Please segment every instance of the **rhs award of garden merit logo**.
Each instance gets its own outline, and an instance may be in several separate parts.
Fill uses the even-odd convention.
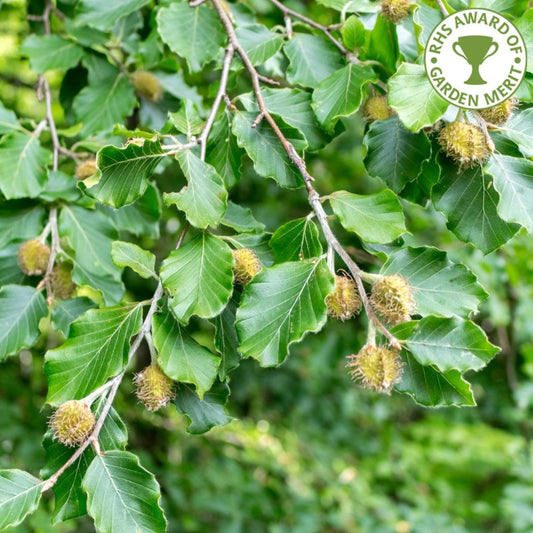
[[[425,54],[425,66],[432,86],[444,99],[458,107],[472,109],[481,109],[491,107],[508,99],[518,88],[525,74],[526,66],[526,46],[524,40],[514,25],[499,13],[485,9],[467,9],[455,13],[444,19],[432,32],[426,45]]]

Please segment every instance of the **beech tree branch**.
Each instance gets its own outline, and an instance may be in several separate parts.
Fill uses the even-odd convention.
[[[436,2],[438,5],[440,10],[444,17],[446,17],[450,14],[442,1],[443,0],[436,0]]]
[[[265,104],[261,89],[259,75],[245,51],[237,38],[233,24],[229,18],[220,0],[211,0],[214,7],[224,27],[230,42],[241,59],[250,76],[260,113],[272,128],[292,163],[296,166],[304,181],[308,194],[308,199],[311,206],[316,215],[328,244],[334,249],[344,262],[353,276],[360,294],[363,305],[369,319],[383,334],[393,348],[400,349],[400,343],[386,328],[376,316],[369,302],[363,283],[360,268],[344,249],[330,228],[326,213],[320,201],[320,197],[313,185],[314,178],[308,172],[305,161],[298,153],[290,141],[286,138],[268,110]],[[276,0],[270,0],[277,5],[280,3]],[[284,9],[288,9],[281,5]]]

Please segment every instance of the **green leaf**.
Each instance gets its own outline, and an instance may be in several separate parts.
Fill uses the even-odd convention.
[[[58,301],[51,314],[51,320],[53,328],[58,331],[61,331],[65,337],[68,337],[71,323],[88,310],[97,306],[90,298],[83,297],[82,297]]]
[[[176,317],[183,323],[187,323],[192,315],[208,318],[216,316],[223,310],[231,295],[233,276],[232,272],[233,260],[230,248],[224,241],[206,233],[202,233],[180,248],[172,252],[162,264],[160,274],[163,285],[169,292],[172,297],[169,302],[169,306]]]
[[[150,2],[147,0],[114,0],[110,2],[106,0],[80,0],[76,8],[76,14],[75,21],[77,25],[88,25],[103,31],[111,29],[117,20],[130,14],[138,10]]]
[[[3,163],[0,167],[0,190],[7,199],[30,197],[31,198],[37,197],[42,192],[46,185],[47,177],[45,167],[50,161],[51,153],[41,147],[36,137],[17,132],[13,132],[4,136],[0,141],[0,159]]]
[[[533,232],[533,192],[533,162],[525,159],[521,159],[508,156],[493,154],[484,170],[494,177],[494,188],[500,193],[500,201],[498,207],[498,212],[503,219],[509,222],[516,222],[524,226],[529,232]]]
[[[502,127],[500,129],[506,136],[518,145],[525,158],[533,158],[533,107],[520,112],[515,113],[507,123]]]
[[[162,7],[157,14],[158,31],[162,40],[168,45],[171,50],[186,60],[190,70],[194,72],[199,71],[205,63],[215,58],[225,41],[225,34],[214,10],[205,4],[192,8],[185,1],[173,2],[169,7]]]
[[[178,131],[185,134],[189,138],[194,135],[198,135],[202,131],[205,121],[199,114],[198,107],[193,101],[187,99],[181,103],[180,109],[174,113],[169,112],[169,119]]]
[[[263,120],[257,127],[252,127],[258,114],[247,112],[236,112],[233,121],[232,130],[237,139],[239,146],[243,147],[254,163],[254,169],[260,176],[272,178],[282,187],[294,188],[303,185],[303,180],[296,167],[292,164],[278,138],[270,126]],[[282,131],[289,141],[301,144],[302,136],[298,131],[291,127],[278,123]]]
[[[260,233],[264,231],[265,225],[255,219],[250,209],[241,206],[230,201],[229,200],[224,217],[221,221],[222,225],[233,228],[236,232],[243,232]]]
[[[210,389],[217,375],[221,359],[204,347],[199,344],[191,337],[187,333],[170,312],[154,315],[153,322],[153,337],[154,343],[159,353],[157,361],[164,373],[175,381],[194,384],[201,399],[209,389]]]
[[[314,88],[321,82],[330,76],[336,71],[344,66],[343,56],[339,51],[332,43],[321,37],[313,35],[301,33],[296,33],[285,45],[283,50],[289,61],[289,65],[286,73],[287,79],[291,84]]]
[[[22,284],[26,276],[21,270],[18,264],[18,253],[19,245],[15,244],[13,245],[9,245],[0,249],[0,287],[12,284]]]
[[[376,75],[370,66],[362,66],[352,63],[338,70],[319,84],[313,93],[313,102],[312,106],[319,122],[327,131],[332,131],[338,118],[348,116],[354,113],[359,107],[361,103],[362,93],[363,87],[370,82],[377,80]]]
[[[458,171],[456,167],[443,164],[441,180],[432,189],[432,200],[435,208],[444,213],[447,219],[447,226],[460,239],[465,242],[470,242],[485,253],[489,253],[506,243],[518,230],[519,226],[508,223],[502,219],[498,213],[499,194],[492,185],[492,180],[482,172],[479,167]]]
[[[53,488],[55,503],[52,520],[54,524],[87,514],[86,501],[86,495],[81,486],[83,478],[95,454],[92,447],[88,447],[83,453],[60,477]],[[99,435],[99,444],[101,449],[105,451],[110,450],[124,449],[128,439],[126,427],[114,409],[111,408],[105,420]],[[75,448],[67,447],[52,438],[52,434],[49,430],[45,435],[43,446],[46,452],[47,458],[46,464],[41,471],[41,475],[44,479],[48,479],[68,461],[76,450]],[[93,405],[92,409],[97,419],[106,401],[105,395]]]
[[[79,135],[86,137],[105,130],[111,130],[115,123],[123,123],[125,119],[133,110],[137,100],[129,79],[116,69],[112,69],[114,74],[93,81],[89,75],[89,84],[78,93],[73,102],[73,111],[78,121],[83,124]]]
[[[489,342],[483,330],[472,322],[463,320],[457,317],[447,318],[428,316],[417,322],[405,323],[395,327],[391,331],[397,338],[405,340],[404,344],[418,362],[424,366],[432,365],[442,372],[453,370],[461,372],[469,370],[480,370],[501,350]]]
[[[220,380],[225,381],[232,370],[238,367],[241,361],[241,356],[238,349],[239,343],[235,326],[236,314],[241,298],[241,293],[238,287],[235,287],[233,294],[227,305],[221,314],[210,321],[215,327],[215,348],[221,356],[221,360],[218,374]]]
[[[355,232],[365,242],[381,244],[391,242],[407,231],[405,227],[405,221],[402,208],[397,196],[391,190],[383,190],[376,194],[364,195],[358,195],[343,191],[337,191],[329,196],[331,207],[345,229]]]
[[[528,9],[521,17],[517,19],[513,22],[517,29],[518,29],[522,36],[526,45],[527,57],[527,71],[533,74],[533,9]]]
[[[231,125],[229,120],[229,116],[225,113],[215,123],[208,138],[206,161],[215,168],[219,175],[223,178],[226,188],[229,188],[236,184],[240,176],[241,159],[244,152],[237,144],[236,138],[231,132]]]
[[[160,489],[155,477],[141,466],[137,457],[130,452],[112,450],[103,455],[96,456],[91,463],[83,480],[83,487],[87,494],[87,506],[89,515],[95,520],[95,526],[99,533],[165,533],[167,527],[166,520],[160,505]]]
[[[224,406],[229,395],[229,387],[224,383],[217,382],[210,391],[206,393],[202,399],[200,399],[192,386],[185,384],[179,384],[176,390],[176,395],[174,403],[178,411],[186,416],[190,422],[187,428],[187,432],[191,434],[200,434],[205,433],[214,427],[226,424],[232,421],[233,417],[229,416],[226,412]]]
[[[111,243],[119,237],[116,230],[109,218],[99,211],[90,210],[75,206],[63,206],[59,218],[59,233],[61,237],[67,237],[71,248],[74,250],[72,259],[74,266],[72,273],[73,281],[78,285],[89,285],[101,291],[106,305],[113,305],[121,300],[124,290],[121,280],[121,270],[113,262],[111,256]]]
[[[264,102],[268,111],[281,117],[285,123],[299,130],[308,142],[309,150],[317,150],[325,146],[329,140],[328,136],[319,126],[311,106],[312,98],[310,93],[295,89],[286,88],[278,89],[267,88],[262,89]],[[252,92],[239,96],[239,99],[247,111],[252,111],[259,112],[255,97]]]
[[[357,48],[363,45],[365,41],[365,28],[360,18],[354,15],[349,16],[342,27],[342,35],[344,44],[349,51],[355,52]]]
[[[420,173],[424,161],[431,157],[431,146],[425,132],[413,133],[402,126],[398,116],[394,116],[386,120],[380,120],[372,122],[364,139],[368,151],[365,160],[365,165],[369,174],[380,179],[395,192],[400,192],[408,182],[415,180]]]
[[[469,383],[465,381],[457,370],[450,370],[446,372],[440,372],[432,366],[423,366],[407,351],[402,351],[402,358],[404,362],[402,380],[394,386],[397,391],[408,394],[419,404],[429,407],[452,406],[475,406],[475,401]]]
[[[98,166],[100,173],[98,183],[89,189],[89,193],[103,203],[117,208],[130,204],[143,195],[148,185],[147,179],[152,175],[160,161],[165,157],[160,145],[159,141],[153,141],[145,140],[141,146],[131,142],[125,148],[117,148],[113,146],[107,146],[101,149],[98,154]]]
[[[61,38],[55,35],[38,35],[32,34],[25,40],[20,49],[21,54],[29,56],[31,69],[39,73],[43,73],[49,70],[60,68],[67,69],[76,66],[84,54],[83,48],[82,48],[72,41]]]
[[[11,132],[11,131],[21,129],[16,115],[13,111],[6,109],[0,100],[0,135]]]
[[[47,403],[56,406],[70,399],[81,399],[106,382],[109,378],[118,374],[124,369],[128,361],[130,338],[140,330],[142,321],[142,307],[138,305],[128,305],[128,306],[89,310],[71,324],[69,337],[63,345],[53,350],[48,351],[45,357],[45,371],[48,377],[48,387]]]
[[[26,472],[18,469],[0,470],[0,529],[2,529],[20,524],[28,514],[32,513],[38,506],[41,496],[41,491],[43,482]]]
[[[410,130],[416,132],[422,128],[433,125],[445,112],[450,104],[440,96],[432,87],[423,66],[409,63],[403,63],[394,75],[388,81],[389,92],[388,99],[390,105],[398,114],[403,124]]]
[[[270,241],[270,246],[274,252],[276,264],[291,261],[298,261],[304,259],[308,259],[320,256],[323,252],[319,237],[319,233],[317,228],[313,221],[308,217],[304,217],[289,222],[279,227],[273,235]]]
[[[396,26],[393,22],[378,14],[374,27],[366,35],[366,45],[360,50],[361,59],[368,60],[372,60],[380,62],[387,71],[392,74],[396,71],[396,64],[399,54],[398,38],[396,32]]]
[[[372,13],[380,10],[380,4],[375,2],[375,0],[318,0],[318,4],[340,11],[368,13]]]
[[[380,273],[384,275],[399,274],[405,278],[413,290],[416,306],[416,313],[422,315],[467,316],[472,312],[477,310],[479,303],[487,297],[487,293],[477,282],[476,278],[464,265],[452,263],[447,257],[446,253],[431,247],[407,247],[390,255]]]
[[[418,45],[419,52],[421,52],[425,47],[433,30],[442,21],[443,17],[439,9],[428,6],[424,4],[421,4],[414,7],[413,14],[413,22]]]
[[[502,14],[504,13],[515,16],[521,15],[528,7],[528,0],[472,0],[469,8],[483,8],[492,10]]]
[[[39,335],[39,321],[48,314],[48,309],[45,301],[41,293],[32,287],[26,286],[8,285],[0,288],[0,361],[4,360],[7,356],[16,354],[23,348],[28,348],[32,346]]]
[[[111,252],[112,258],[116,265],[120,267],[129,267],[142,277],[146,279],[152,277],[156,277],[155,272],[155,258],[154,254],[132,243],[121,241],[116,241],[112,243]]]
[[[176,158],[188,182],[188,186],[184,187],[179,193],[169,193],[164,196],[167,204],[176,204],[178,208],[184,211],[188,220],[193,226],[204,229],[208,226],[216,227],[220,222],[225,212],[227,204],[227,192],[222,179],[212,166],[204,162],[190,151],[181,151],[176,154]]]
[[[263,25],[259,24],[250,24],[252,25],[239,26],[235,29],[238,40],[246,52],[253,65],[261,65],[268,59],[278,52],[283,42],[283,38],[281,35],[271,31]]]
[[[68,202],[75,202],[79,200],[81,196],[81,193],[77,185],[78,183],[74,176],[59,171],[55,171],[48,169],[48,180],[45,190],[40,195],[40,199],[51,203],[60,200]]]
[[[161,214],[161,203],[158,191],[154,186],[149,185],[144,195],[132,204],[123,207],[116,210],[112,208],[108,211],[114,220],[117,227],[126,230],[136,236],[148,236],[154,239],[159,239],[159,222]]]
[[[14,241],[23,241],[34,238],[41,233],[44,226],[43,220],[45,213],[44,207],[38,204],[30,207],[23,207],[13,203],[4,202],[0,207],[0,247],[3,248],[8,244]]]
[[[333,280],[324,260],[316,261],[305,260],[297,262],[288,262],[262,269],[245,289],[241,305],[238,310],[236,326],[240,344],[240,350],[244,357],[251,356],[259,360],[262,366],[273,366],[281,364],[287,356],[290,343],[301,340],[308,331],[318,332],[326,322],[327,314],[324,300],[333,288]]]

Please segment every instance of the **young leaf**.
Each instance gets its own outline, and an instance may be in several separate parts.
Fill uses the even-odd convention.
[[[413,291],[416,304],[416,314],[422,315],[465,316],[476,310],[480,302],[486,298],[487,294],[477,282],[476,278],[464,265],[452,263],[447,257],[446,253],[431,247],[407,247],[391,254],[380,272],[384,275],[401,274],[408,282]]]
[[[343,41],[347,49],[354,53],[357,48],[363,45],[365,41],[365,28],[360,18],[354,15],[350,15],[346,20],[342,27],[342,33]]]
[[[110,130],[115,123],[122,123],[132,111],[136,103],[135,93],[130,81],[118,69],[113,69],[113,75],[103,76],[93,80],[89,75],[89,84],[78,93],[73,102],[73,110],[78,121],[82,123],[80,134],[84,136],[89,136],[105,130]]]
[[[13,111],[6,109],[0,100],[0,135],[11,132],[15,130],[21,129],[18,121],[17,116]]]
[[[169,377],[178,382],[193,383],[201,399],[210,388],[216,378],[221,359],[191,338],[170,312],[154,315],[153,322],[153,337],[154,343],[159,353],[157,361],[164,373]]]
[[[41,293],[32,287],[26,286],[8,285],[0,288],[0,361],[4,360],[7,356],[16,354],[23,348],[31,347],[39,335],[39,320],[47,315],[48,309],[45,301]]]
[[[263,269],[245,289],[242,302],[237,312],[237,331],[240,342],[240,351],[246,357],[251,356],[259,360],[262,366],[273,366],[281,364],[286,357],[291,343],[300,340],[309,331],[318,332],[326,322],[327,314],[324,300],[333,288],[333,280],[324,260],[314,261],[304,260],[297,262],[288,262]]]
[[[344,62],[342,56],[332,43],[321,37],[313,35],[301,33],[296,33],[285,45],[283,50],[289,61],[289,66],[286,73],[287,79],[291,84],[314,88],[322,81],[344,66]]]
[[[204,229],[208,226],[216,227],[225,213],[227,202],[227,193],[222,179],[211,165],[204,162],[190,151],[180,151],[175,155],[188,182],[188,186],[178,193],[169,193],[165,195],[165,203],[170,204],[176,204],[178,208],[184,211],[188,220],[193,226]]]
[[[264,231],[265,225],[255,219],[250,209],[241,206],[230,201],[229,200],[224,217],[220,222],[225,226],[233,228],[236,232],[251,233],[260,233]]]
[[[402,207],[397,197],[392,191],[386,190],[370,195],[358,195],[342,191],[337,191],[329,196],[331,207],[345,229],[356,232],[363,241],[371,243],[385,243],[390,242],[406,232],[405,223]]]
[[[299,172],[289,159],[272,128],[264,120],[255,127],[251,127],[257,117],[256,113],[244,112],[235,112],[232,130],[240,147],[244,148],[254,163],[254,169],[259,175],[275,179],[281,187],[295,188],[302,185],[303,181]],[[303,135],[297,130],[282,123],[280,128],[289,141],[298,146],[302,147]]]
[[[47,176],[45,169],[50,160],[51,153],[41,147],[38,140],[35,136],[18,132],[14,132],[4,136],[0,142],[0,159],[2,163],[0,167],[0,190],[6,199],[22,198],[26,197],[33,198],[38,196],[46,186]]]
[[[281,116],[286,124],[299,130],[304,136],[308,143],[308,147],[311,151],[320,149],[326,145],[329,139],[328,135],[319,127],[314,113],[311,106],[312,98],[310,93],[295,89],[285,88],[279,89],[275,89],[267,87],[262,90],[263,98],[267,109],[271,113]],[[259,113],[259,109],[252,93],[247,93],[239,96],[239,99],[247,111]]]
[[[151,252],[147,251],[132,243],[120,241],[114,241],[112,244],[111,253],[113,260],[118,267],[129,267],[142,277],[146,279],[151,277],[155,277],[155,256]]]
[[[302,259],[308,259],[320,256],[323,252],[322,247],[320,243],[318,230],[314,222],[308,217],[304,217],[286,223],[276,230],[270,241],[270,246],[274,252],[276,263],[281,263],[289,261],[298,261]]]
[[[533,211],[531,207],[533,203],[533,161],[502,155],[493,154],[488,164],[485,168],[486,172],[493,176],[495,189],[500,193],[501,198],[498,207],[498,212],[503,219],[509,222],[516,222],[524,226],[529,232],[533,232]]]
[[[439,95],[432,87],[423,66],[409,63],[404,63],[389,80],[388,84],[389,90],[388,102],[391,107],[396,110],[403,124],[410,130],[416,132],[424,127],[433,125],[445,112],[450,104]]]
[[[191,434],[200,434],[205,433],[215,426],[220,426],[230,422],[234,419],[226,413],[224,406],[229,395],[229,386],[225,383],[218,382],[200,399],[193,387],[187,384],[180,383],[176,389],[176,395],[174,403],[178,411],[186,416],[190,422],[187,428],[187,432]]]
[[[83,48],[82,48],[72,41],[61,38],[55,35],[38,35],[32,34],[25,40],[19,51],[30,58],[30,66],[35,72],[42,73],[52,69],[63,68],[67,69],[76,66],[84,54]]]
[[[237,38],[249,57],[253,65],[261,65],[272,56],[278,52],[283,42],[283,37],[279,34],[275,33],[271,31],[263,25],[259,24],[249,24],[251,25],[239,26],[236,29]]]
[[[171,50],[186,60],[190,70],[194,72],[199,71],[205,63],[215,58],[220,49],[224,45],[225,35],[215,11],[205,4],[193,8],[189,7],[188,2],[181,0],[159,10],[157,17],[158,30],[162,40],[168,45]]]
[[[107,146],[101,149],[98,154],[98,167],[100,171],[100,178],[97,184],[89,189],[89,193],[103,203],[117,208],[130,204],[143,195],[148,185],[147,179],[151,176],[159,163],[164,157],[159,141],[153,141],[145,140],[140,146],[133,141],[123,148],[117,148],[113,146]]]
[[[518,225],[509,223],[502,219],[498,213],[498,205],[500,198],[489,176],[485,175],[479,167],[459,171],[453,166],[443,164],[441,180],[432,188],[431,195],[435,208],[444,213],[447,219],[447,226],[460,239],[465,242],[470,242],[485,253],[489,253],[506,243],[519,229]]]
[[[405,345],[419,363],[424,366],[432,365],[442,372],[457,370],[461,372],[469,370],[480,370],[501,350],[489,342],[483,330],[472,322],[463,320],[456,317],[450,318],[444,318],[433,316],[428,316],[419,321],[401,324],[392,329],[392,333],[400,339],[405,339]]]
[[[515,142],[519,147],[525,158],[529,158],[533,157],[533,108],[529,108],[514,115],[510,119],[501,130],[507,137]],[[533,9],[532,11],[532,24],[533,22]]]
[[[418,403],[424,406],[430,407],[453,406],[474,406],[475,402],[469,383],[462,377],[459,371],[455,370],[440,372],[432,366],[422,366],[408,351],[404,350],[401,355],[404,363],[401,381],[395,385],[395,390],[409,395]]]
[[[420,173],[423,162],[431,157],[431,146],[426,134],[422,132],[415,134],[403,127],[397,115],[385,120],[377,120],[371,124],[364,140],[368,150],[365,160],[365,165],[369,174],[380,179],[395,192],[400,192],[408,182],[415,180]]]
[[[513,21],[513,22],[516,27],[520,32],[526,44],[527,54],[527,71],[533,74],[533,9],[528,9],[521,17]]]
[[[145,5],[149,3],[149,0],[114,0],[110,2],[106,0],[80,0],[77,6],[75,20],[78,26],[87,25],[104,31],[111,29],[117,20],[130,14],[138,10]]]
[[[16,204],[8,202],[4,202],[0,207],[0,247],[4,247],[15,240],[20,241],[28,240],[35,237],[40,234],[44,226],[43,221],[45,213],[43,206],[37,205],[25,208],[19,208]]]
[[[224,241],[206,233],[202,233],[180,248],[172,252],[162,265],[160,273],[163,286],[170,292],[171,298],[168,304],[176,317],[186,325],[193,314],[205,318],[214,317],[222,311],[231,295],[233,276],[232,272],[233,260],[230,248]]]
[[[111,377],[121,372],[127,363],[130,343],[130,338],[140,330],[142,319],[142,307],[138,305],[127,305],[129,306],[90,310],[72,323],[68,340],[60,347],[47,352],[45,358],[45,371],[48,377],[48,388],[47,403],[56,406],[68,400],[84,398],[88,394],[103,384]]]
[[[124,451],[112,450],[93,459],[85,475],[82,485],[87,494],[87,504],[88,512],[95,520],[96,529],[101,533],[164,533],[166,529],[166,520],[160,505],[160,488],[153,475],[141,466],[137,457],[131,453]]]
[[[0,470],[0,529],[2,529],[20,524],[28,514],[32,513],[37,507],[41,497],[41,491],[43,482],[26,472],[16,469],[11,470]]]
[[[335,72],[319,84],[313,93],[313,102],[312,106],[319,122],[328,132],[332,131],[338,118],[348,116],[354,113],[359,107],[361,103],[362,93],[363,87],[367,84],[376,80],[376,75],[372,68],[352,63]]]
[[[113,262],[111,256],[111,243],[119,237],[111,221],[101,212],[82,208],[78,206],[63,206],[59,218],[59,232],[61,237],[68,237],[70,245],[74,251],[73,258],[74,267],[72,273],[73,281],[78,285],[86,284],[101,290],[106,305],[113,305],[120,301],[124,290],[121,280],[121,270]]]
[[[399,53],[398,40],[396,29],[396,25],[391,21],[382,16],[382,14],[378,14],[374,27],[366,34],[367,40],[365,45],[361,50],[361,59],[378,61],[391,73],[395,72]]]

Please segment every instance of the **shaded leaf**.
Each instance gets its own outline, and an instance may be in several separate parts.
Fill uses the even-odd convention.
[[[8,285],[0,288],[0,361],[4,360],[7,356],[16,354],[23,348],[31,347],[39,335],[39,321],[48,314],[48,309],[45,301],[41,293],[32,287],[26,286]]]
[[[178,382],[184,382],[194,384],[201,399],[211,387],[216,377],[220,363],[220,358],[194,340],[179,323],[169,311],[153,316],[153,337],[154,343],[159,353],[157,361],[164,373],[169,377]]]
[[[32,70],[39,73],[43,73],[50,69],[63,68],[67,69],[77,65],[84,53],[83,49],[72,41],[64,39],[56,35],[38,35],[32,34],[25,40],[20,49],[21,53],[29,57]]]
[[[261,65],[269,58],[278,52],[283,42],[283,38],[280,34],[270,31],[266,26],[259,24],[251,24],[243,26],[239,25],[236,29],[237,38],[249,57],[253,65]]]
[[[106,0],[81,0],[77,3],[75,22],[79,25],[85,24],[104,31],[111,29],[117,20],[134,12],[149,3],[149,0],[114,0],[110,2]]]
[[[243,232],[260,233],[265,230],[265,225],[255,219],[250,208],[246,208],[232,202],[228,201],[227,209],[221,223],[225,226],[233,228],[236,232]]]
[[[52,325],[54,329],[62,332],[65,337],[68,337],[71,323],[88,310],[92,308],[96,307],[96,303],[89,298],[82,297],[58,301],[53,310],[51,316]]]
[[[229,393],[229,387],[224,383],[217,382],[210,391],[206,393],[202,399],[200,399],[192,386],[185,384],[179,384],[176,390],[176,395],[174,403],[178,411],[186,416],[190,422],[187,428],[187,432],[193,434],[201,434],[207,432],[213,427],[223,425],[230,422],[234,419],[226,413],[224,406],[226,404]]]
[[[120,241],[116,241],[112,243],[111,253],[113,260],[118,267],[129,267],[142,277],[146,279],[151,277],[155,277],[155,258],[154,254],[132,243]]]
[[[42,205],[36,205],[29,207],[23,207],[13,203],[5,203],[0,206],[0,247],[4,247],[8,244],[14,241],[23,241],[34,238],[41,233],[44,226],[44,219],[45,211]]]

